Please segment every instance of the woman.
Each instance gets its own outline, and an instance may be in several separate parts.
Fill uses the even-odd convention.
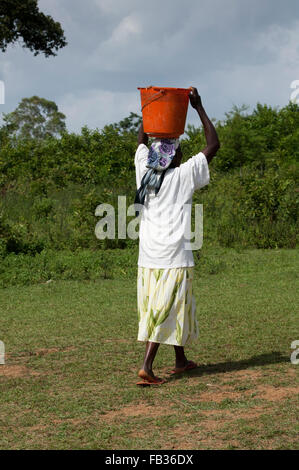
[[[192,250],[186,246],[186,232],[189,220],[185,208],[192,205],[192,193],[209,183],[209,164],[220,146],[216,130],[205,112],[196,88],[192,87],[189,96],[192,107],[197,110],[203,126],[207,144],[205,148],[181,165],[182,154],[178,139],[155,139],[149,150],[147,146],[148,138],[141,124],[138,136],[138,147],[135,157],[137,191],[135,201],[141,214],[139,241],[138,275],[137,286],[139,330],[138,328],[138,340],[146,342],[144,361],[138,375],[142,380],[137,385],[160,385],[166,381],[155,376],[152,369],[154,359],[160,344],[174,345],[176,360],[173,373],[179,373],[197,367],[196,363],[187,359],[184,350],[185,345],[198,338],[198,326],[195,311],[195,302],[192,290],[194,263]]]

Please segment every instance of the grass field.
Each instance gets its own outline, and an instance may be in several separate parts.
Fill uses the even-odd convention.
[[[141,389],[136,386],[138,368],[142,362],[144,345],[137,342],[136,277],[78,281],[60,280],[26,286],[13,286],[0,289],[1,320],[0,338],[6,345],[6,363],[0,367],[0,449],[282,449],[298,449],[298,377],[299,365],[290,364],[291,342],[299,339],[298,316],[298,269],[299,254],[297,250],[223,250],[219,253],[211,248],[211,259],[219,259],[218,269],[197,270],[194,285],[200,331],[200,341],[186,349],[188,357],[201,364],[198,369],[174,378],[168,373],[174,362],[173,347],[161,345],[153,371],[168,380],[163,386]]]

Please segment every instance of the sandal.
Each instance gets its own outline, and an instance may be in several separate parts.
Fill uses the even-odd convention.
[[[142,378],[142,381],[136,383],[136,385],[145,386],[156,385],[160,385],[166,382],[166,380],[160,378],[155,376],[153,377],[145,372],[142,368],[137,375],[141,378]]]
[[[176,374],[183,373],[183,372],[197,368],[198,366],[195,362],[191,361],[188,361],[187,365],[185,367],[172,369],[170,373],[172,374]]]

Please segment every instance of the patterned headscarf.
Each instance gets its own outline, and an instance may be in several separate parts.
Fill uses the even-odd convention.
[[[134,203],[137,204],[144,204],[145,197],[149,189],[154,189],[157,196],[161,186],[165,175],[165,171],[169,168],[175,155],[176,151],[179,146],[179,139],[155,139],[150,148],[146,166],[149,169],[142,178],[140,188],[137,190]],[[136,209],[136,217],[140,212]]]
[[[175,155],[176,151],[179,146],[179,139],[155,139],[150,148],[148,156],[147,165],[148,168],[152,168],[159,171],[163,171],[167,169],[170,165]]]

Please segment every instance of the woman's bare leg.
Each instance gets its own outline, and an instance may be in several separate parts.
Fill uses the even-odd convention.
[[[175,366],[176,368],[180,368],[185,367],[188,363],[189,362],[185,355],[184,351],[184,347],[180,346],[174,346],[176,358],[176,362]]]
[[[149,341],[146,343],[146,347],[143,365],[141,370],[142,370],[151,377],[153,378],[155,377],[152,370],[153,361],[154,361],[157,351],[159,347],[160,343],[156,343]]]

